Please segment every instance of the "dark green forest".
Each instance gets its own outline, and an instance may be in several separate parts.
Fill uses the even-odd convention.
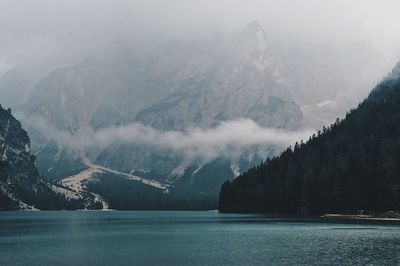
[[[101,195],[108,202],[111,209],[124,210],[205,210],[209,210],[211,206],[215,206],[216,203],[214,199],[205,194],[199,192],[195,193],[190,188],[183,188],[169,187],[168,192],[160,190],[138,182],[130,180],[115,174],[108,173],[106,174],[97,175],[96,179],[90,180],[87,185],[90,191]]]
[[[357,108],[348,112],[343,120],[337,119],[335,123],[322,129],[305,143],[301,142],[285,150],[279,157],[269,158],[259,165],[250,169],[244,174],[232,181],[226,181],[221,188],[219,200],[219,210],[225,212],[257,212],[289,214],[354,213],[361,210],[370,213],[400,209],[400,78],[398,65],[390,76],[383,80]]]

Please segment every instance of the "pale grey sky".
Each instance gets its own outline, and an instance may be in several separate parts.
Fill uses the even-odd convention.
[[[107,51],[116,40],[159,40],[178,38],[197,38],[221,32],[228,32],[242,27],[252,20],[258,19],[270,34],[277,33],[288,38],[306,40],[317,42],[370,42],[389,59],[395,61],[400,55],[400,32],[398,28],[400,24],[400,17],[397,12],[400,8],[400,0],[301,0],[272,0],[197,0],[132,0],[56,0],[0,0],[0,70],[7,68],[31,64],[55,66],[69,65],[78,61],[85,56]]]

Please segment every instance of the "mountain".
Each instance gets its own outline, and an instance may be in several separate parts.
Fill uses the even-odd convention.
[[[180,86],[171,90],[165,97],[148,107],[141,110],[136,116],[134,121],[162,131],[183,131],[193,127],[206,129],[218,126],[221,122],[241,118],[251,119],[263,127],[296,130],[303,127],[303,116],[299,107],[290,96],[289,90],[284,82],[279,62],[274,57],[268,46],[268,40],[265,32],[258,22],[252,22],[231,39],[226,49],[212,49],[215,59],[207,63],[207,69],[199,60],[189,61],[180,68],[176,74],[182,79]],[[184,154],[167,149],[149,145],[120,143],[116,142],[101,153],[96,159],[96,163],[110,168],[146,176],[181,187],[185,187],[208,195],[217,200],[218,188],[225,178],[234,178],[237,167],[240,171],[251,165],[260,161],[256,153],[233,160],[228,156],[224,158],[217,158],[210,162],[186,158]],[[265,152],[272,154],[272,147],[267,147]],[[224,178],[221,179],[220,173],[224,173]],[[191,69],[203,69],[198,72]]]
[[[268,45],[268,40],[265,32],[258,22],[254,21],[248,25],[238,34],[232,38],[230,45],[218,55],[205,72],[198,75],[188,75],[181,87],[175,90],[160,101],[143,110],[136,116],[136,120],[156,128],[166,130],[182,130],[189,126],[206,127],[213,127],[221,121],[237,118],[249,118],[266,127],[274,127],[296,129],[302,126],[302,115],[298,105],[293,102],[288,89],[283,81],[285,77],[282,76],[280,63],[273,57]],[[190,73],[189,69],[180,70]]]
[[[345,105],[343,98],[329,92],[333,91],[328,84],[339,84],[346,92],[355,87],[353,81],[366,72],[377,74],[367,75],[366,80],[374,80],[381,72],[369,70],[379,67],[380,57],[369,48],[329,51],[330,56],[316,60],[327,50],[326,46],[306,48],[308,43],[301,45],[272,41],[258,21],[254,21],[234,34],[194,40],[178,40],[142,47],[133,45],[128,48],[119,47],[108,55],[85,59],[81,63],[53,70],[30,90],[29,98],[15,112],[29,133],[37,160],[37,165],[41,174],[52,180],[70,186],[78,193],[88,193],[80,184],[102,187],[100,192],[106,191],[101,183],[106,181],[111,171],[116,171],[118,176],[131,175],[170,186],[169,193],[193,194],[195,198],[211,197],[213,202],[210,208],[216,208],[219,187],[227,178],[232,179],[267,156],[275,156],[282,151],[282,146],[247,147],[241,151],[227,152],[216,158],[208,159],[187,156],[184,152],[147,143],[127,142],[116,140],[110,145],[90,145],[94,132],[132,125],[143,125],[147,128],[155,129],[162,134],[166,132],[190,134],[191,130],[212,130],[229,120],[246,119],[255,121],[259,126],[288,132],[321,125],[322,121],[331,121],[337,105]],[[358,55],[351,55],[358,60],[349,67],[341,54],[351,51]],[[141,182],[130,180],[132,186],[142,186]],[[116,182],[126,183],[125,179],[115,178]],[[166,191],[155,188],[157,195]],[[342,78],[342,72],[349,72],[349,76]],[[99,166],[109,170],[99,173]],[[123,204],[126,208],[139,205]],[[73,184],[72,178],[81,180]],[[370,60],[362,61],[366,56]],[[106,198],[110,202],[117,202]]]
[[[10,109],[6,110],[0,106],[0,210],[29,209],[74,209],[83,207],[81,201],[66,189],[53,185],[41,178],[35,164],[35,156],[31,154],[31,144],[26,131],[22,129],[20,122],[13,117]]]
[[[270,50],[265,32],[258,22],[252,22],[239,33],[230,38],[191,43],[172,44],[150,51],[132,51],[127,54],[121,52],[110,59],[88,59],[77,65],[53,71],[36,85],[23,109],[26,114],[44,117],[50,123],[60,129],[75,132],[82,128],[89,127],[100,128],[122,123],[138,121],[162,130],[180,130],[191,125],[206,127],[213,126],[220,121],[241,117],[250,118],[263,125],[296,128],[302,126],[302,117],[298,106],[292,99],[284,82],[286,78],[281,75],[281,66]]]
[[[91,128],[97,129],[131,122],[134,116],[143,105],[156,100],[164,94],[162,89],[167,84],[160,84],[157,77],[150,75],[153,71],[146,69],[150,67],[156,72],[158,67],[150,59],[146,59],[144,64],[140,57],[127,57],[117,56],[111,60],[105,61],[94,59],[88,59],[77,65],[52,71],[49,75],[38,82],[33,88],[28,100],[19,110],[24,115],[20,118],[25,121],[34,145],[34,150],[38,158],[38,167],[43,174],[59,179],[68,176],[72,173],[86,168],[80,159],[75,147],[67,146],[47,136],[49,126],[60,132],[77,135],[81,132]],[[46,121],[46,126],[39,127],[37,123],[31,122],[38,118]]]
[[[39,117],[58,130],[77,135],[89,128],[99,129],[111,126],[139,122],[162,131],[171,130],[180,131],[192,126],[205,128],[214,127],[223,121],[240,118],[252,119],[262,126],[294,130],[303,127],[303,118],[299,107],[292,99],[281,74],[281,66],[269,48],[266,33],[258,22],[252,22],[241,31],[230,38],[221,38],[191,43],[174,43],[158,49],[142,53],[134,52],[118,55],[108,60],[89,59],[77,65],[53,71],[33,88],[29,99],[22,109],[33,140],[40,170],[43,174],[61,179],[74,172],[84,169],[78,156],[64,150],[68,149],[42,135],[48,129],[38,128],[38,123],[28,123]],[[131,171],[135,168],[135,174],[170,180],[174,179],[177,172],[183,173],[192,162],[185,161],[181,154],[146,145],[115,143],[106,149],[89,153],[90,158],[98,164],[120,171]],[[202,165],[192,165],[193,171]],[[231,169],[229,175],[234,175]]]
[[[338,120],[328,128],[324,128],[309,139],[307,143],[296,143],[293,149],[289,148],[278,157],[269,159],[240,176],[231,182],[227,181],[221,188],[219,204],[220,211],[237,212],[260,212],[293,214],[300,213],[306,214],[337,213],[354,213],[360,210],[371,212],[379,212],[391,210],[396,210],[400,208],[400,185],[399,172],[400,158],[399,154],[400,144],[400,62],[388,77],[383,80],[357,108],[350,111],[342,121]]]

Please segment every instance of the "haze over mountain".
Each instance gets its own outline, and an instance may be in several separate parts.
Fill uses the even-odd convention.
[[[192,184],[204,166],[216,160],[224,159],[217,168],[225,169],[226,175],[232,177],[259,159],[261,155],[272,154],[291,141],[291,137],[278,137],[282,132],[269,131],[261,127],[291,130],[296,132],[283,132],[287,136],[305,136],[309,134],[304,128],[302,111],[292,98],[281,71],[282,67],[269,49],[267,36],[259,22],[253,21],[236,34],[228,38],[209,41],[198,44],[183,44],[179,47],[164,47],[165,51],[154,60],[153,54],[138,56],[134,53],[124,57],[118,56],[110,61],[87,60],[76,66],[55,70],[37,84],[27,102],[21,109],[21,117],[32,129],[32,136],[38,148],[39,167],[46,176],[64,177],[73,172],[84,168],[80,156],[85,153],[98,164],[109,168],[174,184],[184,175],[183,182]],[[212,190],[215,196],[221,179],[213,178],[204,187],[192,186],[203,191]],[[235,127],[239,129],[232,137],[218,143],[211,139]],[[240,140],[249,130],[252,134],[265,133],[265,137],[247,142]],[[183,131],[182,139],[167,137],[177,133]],[[153,138],[144,136],[143,131],[157,135]],[[187,136],[186,146],[178,145]]]
[[[369,213],[396,210],[400,207],[399,202],[400,197],[399,162],[398,150],[400,146],[399,134],[400,86],[400,64],[399,62],[390,75],[377,85],[370,94],[357,108],[350,111],[342,121],[338,120],[328,128],[325,127],[305,143],[296,143],[293,149],[289,148],[278,157],[267,160],[231,182],[227,181],[221,188],[219,206],[219,210],[236,212],[240,211],[294,214],[354,213],[360,210],[364,210]]]
[[[282,9],[285,5],[269,2],[250,2],[245,10],[237,1],[204,2],[195,9],[184,0],[168,4],[157,1],[141,1],[113,3],[106,1],[88,1],[81,4],[79,12],[74,9],[74,2],[66,2],[56,5],[50,1],[42,1],[32,6],[28,2],[23,9],[7,2],[7,9],[25,16],[26,31],[3,11],[2,18],[9,27],[0,26],[7,41],[0,45],[0,92],[2,105],[13,107],[14,112],[28,130],[42,175],[73,187],[76,193],[84,193],[107,194],[112,207],[122,202],[107,186],[119,187],[127,182],[138,192],[138,185],[154,199],[153,208],[163,199],[169,208],[192,197],[208,206],[215,206],[219,185],[227,178],[231,179],[268,156],[278,155],[284,147],[310,135],[315,129],[332,122],[364,98],[370,87],[386,75],[398,50],[392,43],[399,40],[396,27],[376,19],[379,14],[397,21],[397,14],[388,9],[375,8],[371,2],[367,8],[346,3],[349,10],[357,7],[359,14],[342,14],[342,7],[335,1],[324,5],[311,0],[301,4],[291,3],[293,10]],[[123,204],[118,208],[146,208],[140,204]],[[40,18],[29,11],[41,7],[43,11]],[[341,13],[341,22],[329,19]],[[392,36],[389,42],[378,34]],[[72,16],[80,19],[66,24]],[[309,16],[319,20],[319,24],[309,20]],[[285,22],[278,13],[285,11]],[[84,186],[77,185],[72,179],[79,180]],[[358,25],[365,20],[366,27]],[[91,14],[94,6],[98,13]],[[141,199],[148,197],[141,192]],[[195,207],[187,203],[185,208]]]

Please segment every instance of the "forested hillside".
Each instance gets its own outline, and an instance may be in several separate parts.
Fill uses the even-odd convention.
[[[343,120],[338,120],[329,127],[324,128],[306,142],[296,143],[294,147],[290,147],[278,157],[267,160],[258,166],[251,169],[231,182],[227,181],[221,188],[219,204],[220,211],[259,212],[295,214],[316,214],[332,212],[344,213],[362,210],[369,212],[396,210],[400,209],[400,63],[391,74],[379,84],[361,104],[355,109],[350,111]]]

